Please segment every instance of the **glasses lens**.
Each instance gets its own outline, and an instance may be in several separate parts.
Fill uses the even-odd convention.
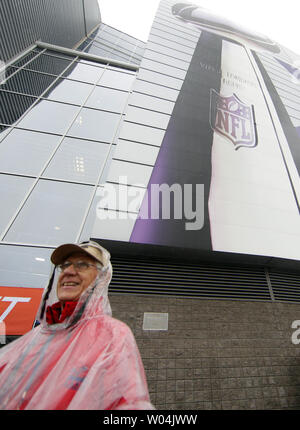
[[[64,263],[58,266],[58,270],[61,272],[65,271],[71,264],[72,263],[66,262],[68,263]]]
[[[88,263],[84,262],[78,262],[74,264],[75,269],[79,271],[83,271],[87,270],[90,265]]]
[[[73,263],[69,262],[66,262],[60,265],[58,265],[58,270],[61,272],[63,272],[72,265],[76,271],[82,272],[80,271],[86,271],[90,266],[94,266],[85,262],[80,261],[78,262]]]

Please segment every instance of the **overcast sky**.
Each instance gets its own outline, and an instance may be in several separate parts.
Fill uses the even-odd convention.
[[[197,0],[190,3],[204,7],[238,23],[243,25],[250,29],[255,30],[265,35],[300,55],[300,29],[299,31],[300,4],[300,0],[286,0],[278,2],[273,2],[265,0],[251,0],[247,1],[239,0]],[[103,22],[146,42],[159,1],[160,0],[98,0]]]

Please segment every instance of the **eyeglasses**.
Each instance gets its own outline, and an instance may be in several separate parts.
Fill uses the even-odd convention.
[[[86,271],[89,267],[95,267],[100,270],[101,270],[100,264],[98,265],[93,264],[82,261],[74,262],[75,263],[69,262],[68,261],[64,263],[57,266],[59,272],[63,272],[67,269],[72,265],[77,272],[82,272]]]

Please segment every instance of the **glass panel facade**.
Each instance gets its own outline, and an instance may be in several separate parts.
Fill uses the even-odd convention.
[[[92,194],[92,187],[84,185],[44,180],[40,180],[34,189],[9,231],[5,236],[5,240],[15,242],[38,244],[42,243],[47,245],[56,246],[61,243],[75,240],[76,235],[83,220],[85,212]]]
[[[55,76],[38,73],[23,69],[20,70],[16,69],[17,73],[11,76],[4,84],[0,85],[0,89],[5,90],[17,92],[30,95],[37,96],[41,95],[49,86],[55,80]]]
[[[104,73],[100,83],[103,86],[111,87],[112,88],[126,91],[130,91],[135,80],[135,74],[123,73],[119,71],[115,70],[106,70]]]
[[[161,63],[169,65],[183,70],[187,70],[189,66],[189,62],[182,61],[173,57],[155,52],[154,51],[146,50],[144,56],[149,59],[152,60],[161,62]]]
[[[152,171],[152,167],[144,165],[135,164],[117,160],[113,160],[110,168],[107,180],[109,182],[124,184],[146,187],[149,181]]]
[[[43,176],[75,182],[82,182],[95,184],[108,154],[110,146],[107,144],[81,140],[77,139],[65,138],[55,155],[51,161]]]
[[[105,187],[101,188],[97,191],[97,195],[99,198],[97,209],[104,209],[115,210],[124,212],[137,213],[140,207],[146,192],[146,188],[139,188],[137,187],[118,184],[110,184]]]
[[[59,75],[71,64],[71,60],[65,58],[49,55],[42,54],[35,58],[29,63],[25,65],[25,68],[39,72],[43,72],[48,74]]]
[[[0,181],[1,185],[0,190],[1,207],[0,216],[0,231],[2,232],[6,227],[11,218],[14,214],[32,185],[34,181],[33,179],[29,178],[0,174]]]
[[[159,151],[158,147],[132,142],[124,140],[119,140],[116,150],[114,154],[114,158],[125,161],[129,161],[139,163],[146,163],[144,164],[154,165]]]
[[[113,140],[120,118],[118,114],[110,113],[91,109],[87,108],[83,108],[70,129],[68,133],[70,136],[89,139],[98,140],[109,143]]]
[[[36,48],[29,53],[25,55],[19,60],[15,62],[13,66],[16,67],[22,67],[34,59],[37,55],[41,53],[41,50],[38,48]]]
[[[163,129],[166,129],[170,118],[170,116],[165,114],[155,112],[142,108],[135,107],[129,106],[126,112],[126,120],[129,121],[135,122],[146,125]]]
[[[134,163],[151,162],[155,159],[158,148],[142,145],[136,148],[134,142],[127,142],[119,153],[122,161],[114,159],[119,128],[125,115],[129,96],[136,78],[136,72],[107,62],[81,58],[75,54],[67,55],[55,49],[35,48],[8,67],[0,84],[0,197],[4,203],[0,217],[1,240],[0,245],[0,281],[8,286],[43,288],[47,283],[51,265],[49,259],[54,247],[62,243],[91,239],[100,199],[96,189],[109,178],[126,172],[129,166],[132,170],[129,180],[140,182],[151,175],[151,167]],[[130,36],[102,24],[79,47],[86,52],[127,63],[140,64],[146,44]],[[134,220],[119,225],[117,231],[122,230],[124,239],[128,239]],[[148,127],[145,134],[155,136]],[[131,152],[132,158],[126,156],[126,150]],[[127,207],[116,207],[125,211]]]
[[[164,46],[164,45],[151,42],[148,42],[147,46],[147,50],[148,49],[155,52],[159,52],[174,58],[174,57],[180,60],[190,62],[193,53],[190,55],[186,54],[186,53],[179,49],[180,47],[170,49],[169,47]]]
[[[8,92],[0,91],[0,123],[10,125],[15,123],[29,108],[36,100],[35,98],[20,95]]]
[[[180,90],[183,82],[182,80],[168,76],[166,76],[156,72],[150,71],[144,69],[140,69],[139,74],[139,78],[146,81],[153,82],[159,82],[160,85],[164,86],[178,90]]]
[[[147,95],[134,92],[130,97],[128,104],[133,106],[137,106],[152,110],[159,112],[170,114],[172,113],[174,105],[174,102],[172,102],[158,98]]]
[[[87,101],[85,106],[99,109],[106,110],[119,113],[123,112],[128,98],[128,92],[121,91],[117,91],[113,89],[101,87],[97,86],[93,91],[93,92]]]
[[[80,61],[73,64],[72,65],[62,76],[67,77],[67,78],[84,82],[94,84],[99,81],[104,69],[102,67],[96,66],[91,66],[83,62]]]
[[[97,212],[99,197],[96,193],[98,185],[106,182],[113,162],[113,173],[119,161],[114,159],[119,127],[125,115],[128,99],[136,78],[136,72],[124,66],[111,64],[110,58],[127,63],[140,64],[145,47],[145,43],[101,23],[79,47],[85,52],[104,57],[98,60],[81,58],[76,52],[66,55],[59,47],[50,49],[34,47],[31,52],[16,53],[18,59],[7,67],[0,77],[0,197],[3,203],[0,216],[0,281],[2,285],[41,288],[46,287],[51,266],[49,259],[54,247],[64,242],[73,242],[77,240],[88,240],[91,236]],[[142,153],[150,161],[155,158],[156,148],[136,148],[128,142],[128,147],[123,146],[122,162],[133,161],[125,155],[126,149],[137,152],[133,162],[128,164],[132,169],[132,180],[151,173],[147,167],[133,163],[142,161]],[[129,225],[122,230],[125,238],[130,234],[133,221]],[[58,37],[62,42],[71,32],[67,29]],[[65,44],[58,41],[57,45],[72,47],[70,41]],[[28,29],[20,28],[20,34],[27,33]],[[52,42],[42,37],[43,42]]]
[[[150,34],[158,36],[160,39],[163,38],[171,41],[174,42],[180,46],[186,46],[193,49],[197,43],[197,40],[190,40],[186,38],[188,37],[183,37],[184,35],[183,34],[179,35],[178,34],[173,32],[168,29],[166,32],[166,28],[155,23]]]
[[[0,272],[1,284],[6,286],[32,288],[44,288],[48,284],[51,267],[50,258],[53,249],[6,245],[1,244],[0,247]]]
[[[179,92],[173,89],[162,86],[144,81],[139,79],[137,79],[134,85],[134,90],[138,92],[155,96],[172,101],[176,101]]]
[[[49,158],[51,153],[59,142],[60,138],[57,136],[23,130],[13,129],[0,144],[0,171],[23,175],[28,175],[37,176]]]
[[[157,44],[158,45],[162,45],[169,48],[173,48],[174,50],[183,52],[186,54],[190,54],[191,57],[194,53],[194,49],[182,44],[180,39],[179,38],[176,42],[171,40],[170,38],[167,39],[164,34],[164,37],[160,37],[153,34],[149,37],[149,39],[148,40]]]
[[[89,95],[93,88],[93,86],[89,84],[83,83],[78,82],[66,79],[59,79],[55,84],[44,96],[46,98],[50,100],[57,101],[74,104],[81,105],[83,104]]]
[[[95,208],[91,204],[97,183],[104,183],[108,175],[114,152],[116,135],[128,98],[129,92],[135,79],[135,73],[127,70],[76,57],[65,55],[58,51],[36,50],[27,54],[10,67],[10,73],[6,73],[0,89],[0,183],[2,191],[2,200],[8,202],[1,214],[0,225],[4,243],[18,243],[28,246],[34,244],[52,247],[63,241],[75,241],[79,236],[89,238],[95,216]]]
[[[43,100],[37,103],[18,124],[18,126],[23,128],[51,133],[64,134],[72,123],[76,115],[79,111],[79,107]]]
[[[95,222],[95,219],[97,215],[97,210],[96,210],[99,198],[97,197],[98,196],[94,197],[93,201],[89,209],[88,214],[86,218],[81,232],[80,233],[79,242],[86,241],[90,240],[92,231],[93,230],[93,226]]]
[[[186,75],[186,71],[170,66],[157,62],[150,60],[144,58],[141,63],[141,65],[143,68],[158,72],[164,74],[181,79],[184,79]]]
[[[122,126],[119,137],[126,140],[130,140],[135,142],[139,142],[153,145],[160,146],[164,135],[164,131],[146,126],[141,125],[128,122],[125,121]]]
[[[96,238],[100,237],[103,239],[123,241],[129,241],[132,231],[138,214],[131,214],[122,213],[123,218],[120,217],[120,213],[116,211],[102,209],[98,207],[92,233],[92,237]]]
[[[89,38],[80,45],[78,49],[82,50],[89,53],[101,56],[117,59],[117,60],[135,64],[140,64],[146,44],[139,40],[105,24],[101,23],[99,27],[91,34]]]

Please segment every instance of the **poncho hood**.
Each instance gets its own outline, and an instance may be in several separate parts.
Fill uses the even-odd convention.
[[[111,308],[108,297],[108,288],[112,278],[112,266],[110,260],[110,253],[103,248],[103,253],[106,253],[104,260],[106,264],[98,274],[93,283],[86,289],[77,302],[77,304],[71,316],[69,317],[63,322],[59,324],[49,325],[46,318],[46,309],[58,301],[56,289],[58,274],[55,268],[52,274],[48,285],[43,296],[38,314],[38,319],[43,330],[49,330],[52,332],[58,330],[64,330],[73,326],[79,321],[83,321],[101,314],[112,315]]]

